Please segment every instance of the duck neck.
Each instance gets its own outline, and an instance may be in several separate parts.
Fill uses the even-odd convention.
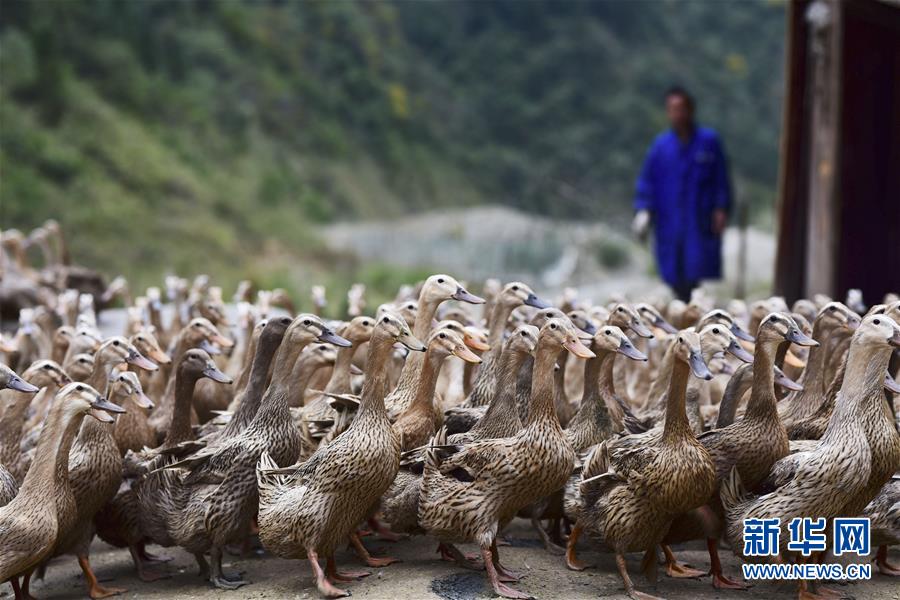
[[[686,413],[686,406],[685,402],[687,385],[690,374],[690,369],[687,363],[681,360],[675,360],[673,366],[667,394],[665,420],[663,432],[663,440],[668,442],[683,439],[692,433]]]
[[[308,344],[308,342],[291,342],[287,343],[282,343],[275,354],[272,378],[269,388],[269,393],[277,391],[286,393],[292,384],[291,375],[298,358],[303,350]]]
[[[490,317],[488,341],[490,348],[487,352],[493,354],[499,351],[502,345],[503,335],[508,320],[515,307],[500,302],[495,304],[491,312]]]
[[[891,348],[879,347],[868,344],[859,343],[851,345],[848,355],[843,379],[841,404],[845,405],[852,404],[848,408],[859,415],[878,414],[878,410],[884,403],[884,380],[892,353]]]
[[[387,336],[373,336],[369,346],[367,361],[366,375],[361,394],[359,411],[354,423],[364,418],[379,417],[387,418],[384,402],[384,398],[387,392],[388,380],[387,365],[392,352],[394,340]]]
[[[754,369],[752,364],[748,364],[739,368],[731,378],[726,386],[719,409],[719,413],[715,427],[720,428],[725,427],[733,423],[738,405],[745,392],[749,389],[752,379]]]
[[[613,379],[613,368],[617,352],[593,347],[595,357],[587,360],[585,365],[584,384],[581,405],[576,416],[573,420],[587,420],[596,422],[598,418],[604,416],[609,420],[608,409],[606,403],[606,398],[610,398],[615,395]]]
[[[33,395],[7,389],[0,392],[0,405],[6,409],[0,414],[0,464],[10,465],[19,456],[21,439],[23,435],[23,425],[26,420],[26,414],[31,403]],[[39,394],[47,393],[45,387]]]
[[[109,361],[99,353],[95,358],[91,375],[86,383],[92,387],[104,396],[108,395],[109,382],[112,372],[116,365],[121,363],[118,361]]]
[[[258,336],[254,336],[251,330],[245,349],[245,356],[242,362],[241,371],[235,384],[235,397],[241,394],[247,389],[252,374],[258,348]]]
[[[42,499],[53,501],[68,484],[68,461],[71,448],[84,417],[84,413],[72,414],[65,414],[62,406],[66,401],[58,399],[48,417],[39,438],[33,462],[26,475],[19,494],[41,494]]]
[[[556,379],[553,375],[559,353],[556,349],[539,344],[536,352],[532,374],[531,397],[527,418],[526,427],[550,424],[561,430],[555,407],[555,395]]]
[[[500,357],[500,372],[496,391],[484,415],[473,428],[473,430],[484,430],[500,419],[518,421],[519,417],[516,401],[516,387],[520,369],[530,354],[524,352],[508,350],[502,353]]]
[[[441,299],[422,302],[419,307],[413,327],[413,335],[418,339],[422,340],[427,339],[431,330],[438,307],[444,301]]]
[[[247,424],[258,411],[265,391],[270,367],[281,342],[282,338],[280,336],[276,339],[261,339],[257,346],[250,369],[246,389],[231,421],[243,425]]]
[[[337,352],[337,355],[331,378],[326,386],[326,392],[337,394],[346,394],[351,392],[351,367],[356,348],[356,345],[349,347],[340,347]]]
[[[310,360],[298,360],[292,372],[291,379],[293,383],[290,387],[289,405],[293,407],[299,407],[304,405],[306,393],[315,374],[323,365],[310,357]]]
[[[194,388],[200,377],[196,372],[180,369],[176,372],[175,381],[174,404],[171,422],[163,447],[168,448],[183,442],[195,439],[191,425],[191,412]]]
[[[804,369],[801,382],[807,392],[820,396],[825,390],[826,383],[824,382],[825,376],[826,364],[829,353],[825,351],[825,345],[809,348],[806,368]],[[814,321],[812,337],[817,340],[829,340],[832,332],[830,328],[826,326],[822,319]],[[785,348],[789,348],[789,344],[784,344]]]
[[[438,354],[429,348],[425,353],[416,389],[416,393],[412,402],[406,412],[428,415],[434,418],[434,406],[433,401],[437,380],[444,360],[446,356]]]
[[[766,341],[757,343],[754,355],[752,389],[744,419],[763,419],[778,418],[777,403],[774,388],[774,357],[778,347],[783,342],[777,341]]]

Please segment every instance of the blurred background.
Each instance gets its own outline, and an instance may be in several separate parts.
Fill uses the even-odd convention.
[[[25,231],[51,217],[61,222],[77,262],[128,277],[135,290],[160,283],[164,274],[207,272],[227,290],[247,276],[263,287],[283,287],[306,300],[311,283],[325,283],[336,311],[350,282],[366,282],[373,301],[430,272],[445,270],[464,278],[521,276],[544,290],[577,284],[587,295],[658,287],[648,250],[627,235],[634,181],[649,143],[665,126],[661,94],[674,82],[689,88],[698,100],[698,121],[719,130],[729,155],[739,213],[749,227],[748,292],[768,290],[772,280],[774,219],[784,87],[786,4],[778,1],[506,2],[350,2],[99,0],[72,2],[5,0],[0,18],[1,226]],[[737,232],[726,235],[726,276],[732,280],[741,260]]]

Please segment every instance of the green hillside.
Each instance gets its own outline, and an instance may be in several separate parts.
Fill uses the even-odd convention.
[[[433,207],[501,203],[553,216],[622,220],[628,215],[632,182],[647,144],[661,127],[660,93],[675,80],[696,91],[702,120],[721,130],[731,155],[739,194],[760,216],[773,201],[782,87],[783,4],[770,2],[622,1],[590,2],[352,2],[99,0],[74,2],[4,0],[0,21],[0,226],[27,228],[52,215],[64,223],[80,262],[135,275],[143,285],[165,272],[205,270],[229,282],[249,272],[265,283],[288,283],[326,264],[342,267],[349,276],[365,276],[351,258],[323,254],[317,241],[316,226],[333,220],[384,217]]]

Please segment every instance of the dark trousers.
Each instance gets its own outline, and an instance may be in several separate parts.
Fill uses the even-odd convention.
[[[691,297],[691,292],[698,286],[698,282],[694,281],[692,282],[680,282],[672,287],[672,289],[677,298],[685,302],[689,302]]]

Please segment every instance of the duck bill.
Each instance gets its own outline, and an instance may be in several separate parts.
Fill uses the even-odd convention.
[[[713,376],[699,351],[692,351],[689,358],[689,364],[694,375],[700,379],[711,380]]]
[[[203,371],[203,376],[220,383],[229,384],[233,383],[233,379],[213,365],[208,365]]]
[[[630,329],[636,334],[641,337],[646,338],[652,338],[653,335],[649,328],[641,321],[637,320],[630,325]]]
[[[98,397],[95,401],[91,403],[90,414],[99,421],[105,423],[111,423],[115,422],[115,418],[109,413],[118,414],[122,414],[126,412],[122,407],[108,401],[102,397]]]
[[[587,359],[596,357],[595,355],[581,340],[574,336],[571,336],[564,344],[564,348],[569,352],[579,358]]]
[[[233,341],[217,333],[211,337],[211,341],[213,342],[222,348],[230,348],[235,345]]]
[[[799,346],[815,347],[819,346],[819,343],[796,328],[791,328],[785,336],[785,339],[790,342]]]
[[[673,325],[660,316],[654,320],[653,325],[666,333],[670,334],[674,334],[678,333],[678,329],[673,326]]]
[[[142,392],[139,392],[136,397],[135,403],[139,408],[146,409],[152,409],[156,406],[152,401],[147,395]]]
[[[318,337],[318,341],[323,342],[330,343],[336,346],[343,347],[351,347],[352,343],[348,340],[338,335],[329,329],[325,329]]]
[[[460,301],[472,304],[481,304],[485,303],[485,299],[470,293],[462,287],[458,287],[455,293],[450,297],[454,300]]]
[[[363,375],[364,371],[354,364],[351,363],[350,368],[350,374],[358,376],[359,375]]]
[[[525,298],[524,304],[538,309],[543,309],[548,308],[552,305],[550,303],[540,298],[533,293],[530,293],[526,299]]]
[[[490,345],[474,337],[470,336],[465,336],[464,343],[470,348],[474,350],[481,351],[485,351],[490,350]]]
[[[165,352],[158,348],[153,348],[148,354],[148,358],[149,358],[159,364],[167,364],[171,363],[171,357]]]
[[[793,391],[803,391],[803,386],[786,375],[785,375],[783,371],[776,366],[774,372],[775,376],[774,383],[786,390]]]
[[[730,327],[730,331],[736,337],[741,340],[753,343],[755,342],[755,337],[741,327],[737,322],[733,322]]]
[[[199,348],[205,351],[211,355],[218,355],[223,353],[217,346],[213,345],[210,341],[204,339],[199,342]]]
[[[640,361],[647,361],[647,356],[636,348],[629,342],[623,339],[617,349],[617,352],[633,360]]]
[[[479,357],[465,346],[462,346],[457,348],[452,352],[454,356],[461,359],[466,362],[474,364],[478,364],[482,362],[481,358]]]
[[[412,351],[418,351],[423,352],[427,349],[423,343],[410,333],[404,333],[397,340],[402,346]]]
[[[884,388],[888,391],[894,394],[900,394],[900,384],[888,373],[886,373],[884,381]]]
[[[888,339],[888,343],[895,348],[900,347],[900,329],[895,328],[892,336]]]
[[[17,376],[12,376],[7,383],[7,388],[20,392],[32,394],[38,392],[40,388],[24,380]]]
[[[785,355],[784,362],[787,365],[797,368],[804,368],[806,365],[806,363],[789,349]]]
[[[733,340],[727,348],[726,351],[740,360],[745,363],[753,363],[753,356],[743,348],[737,340]]]
[[[147,371],[155,371],[159,369],[158,365],[137,352],[130,352],[126,362],[131,365],[137,366],[137,367]]]

